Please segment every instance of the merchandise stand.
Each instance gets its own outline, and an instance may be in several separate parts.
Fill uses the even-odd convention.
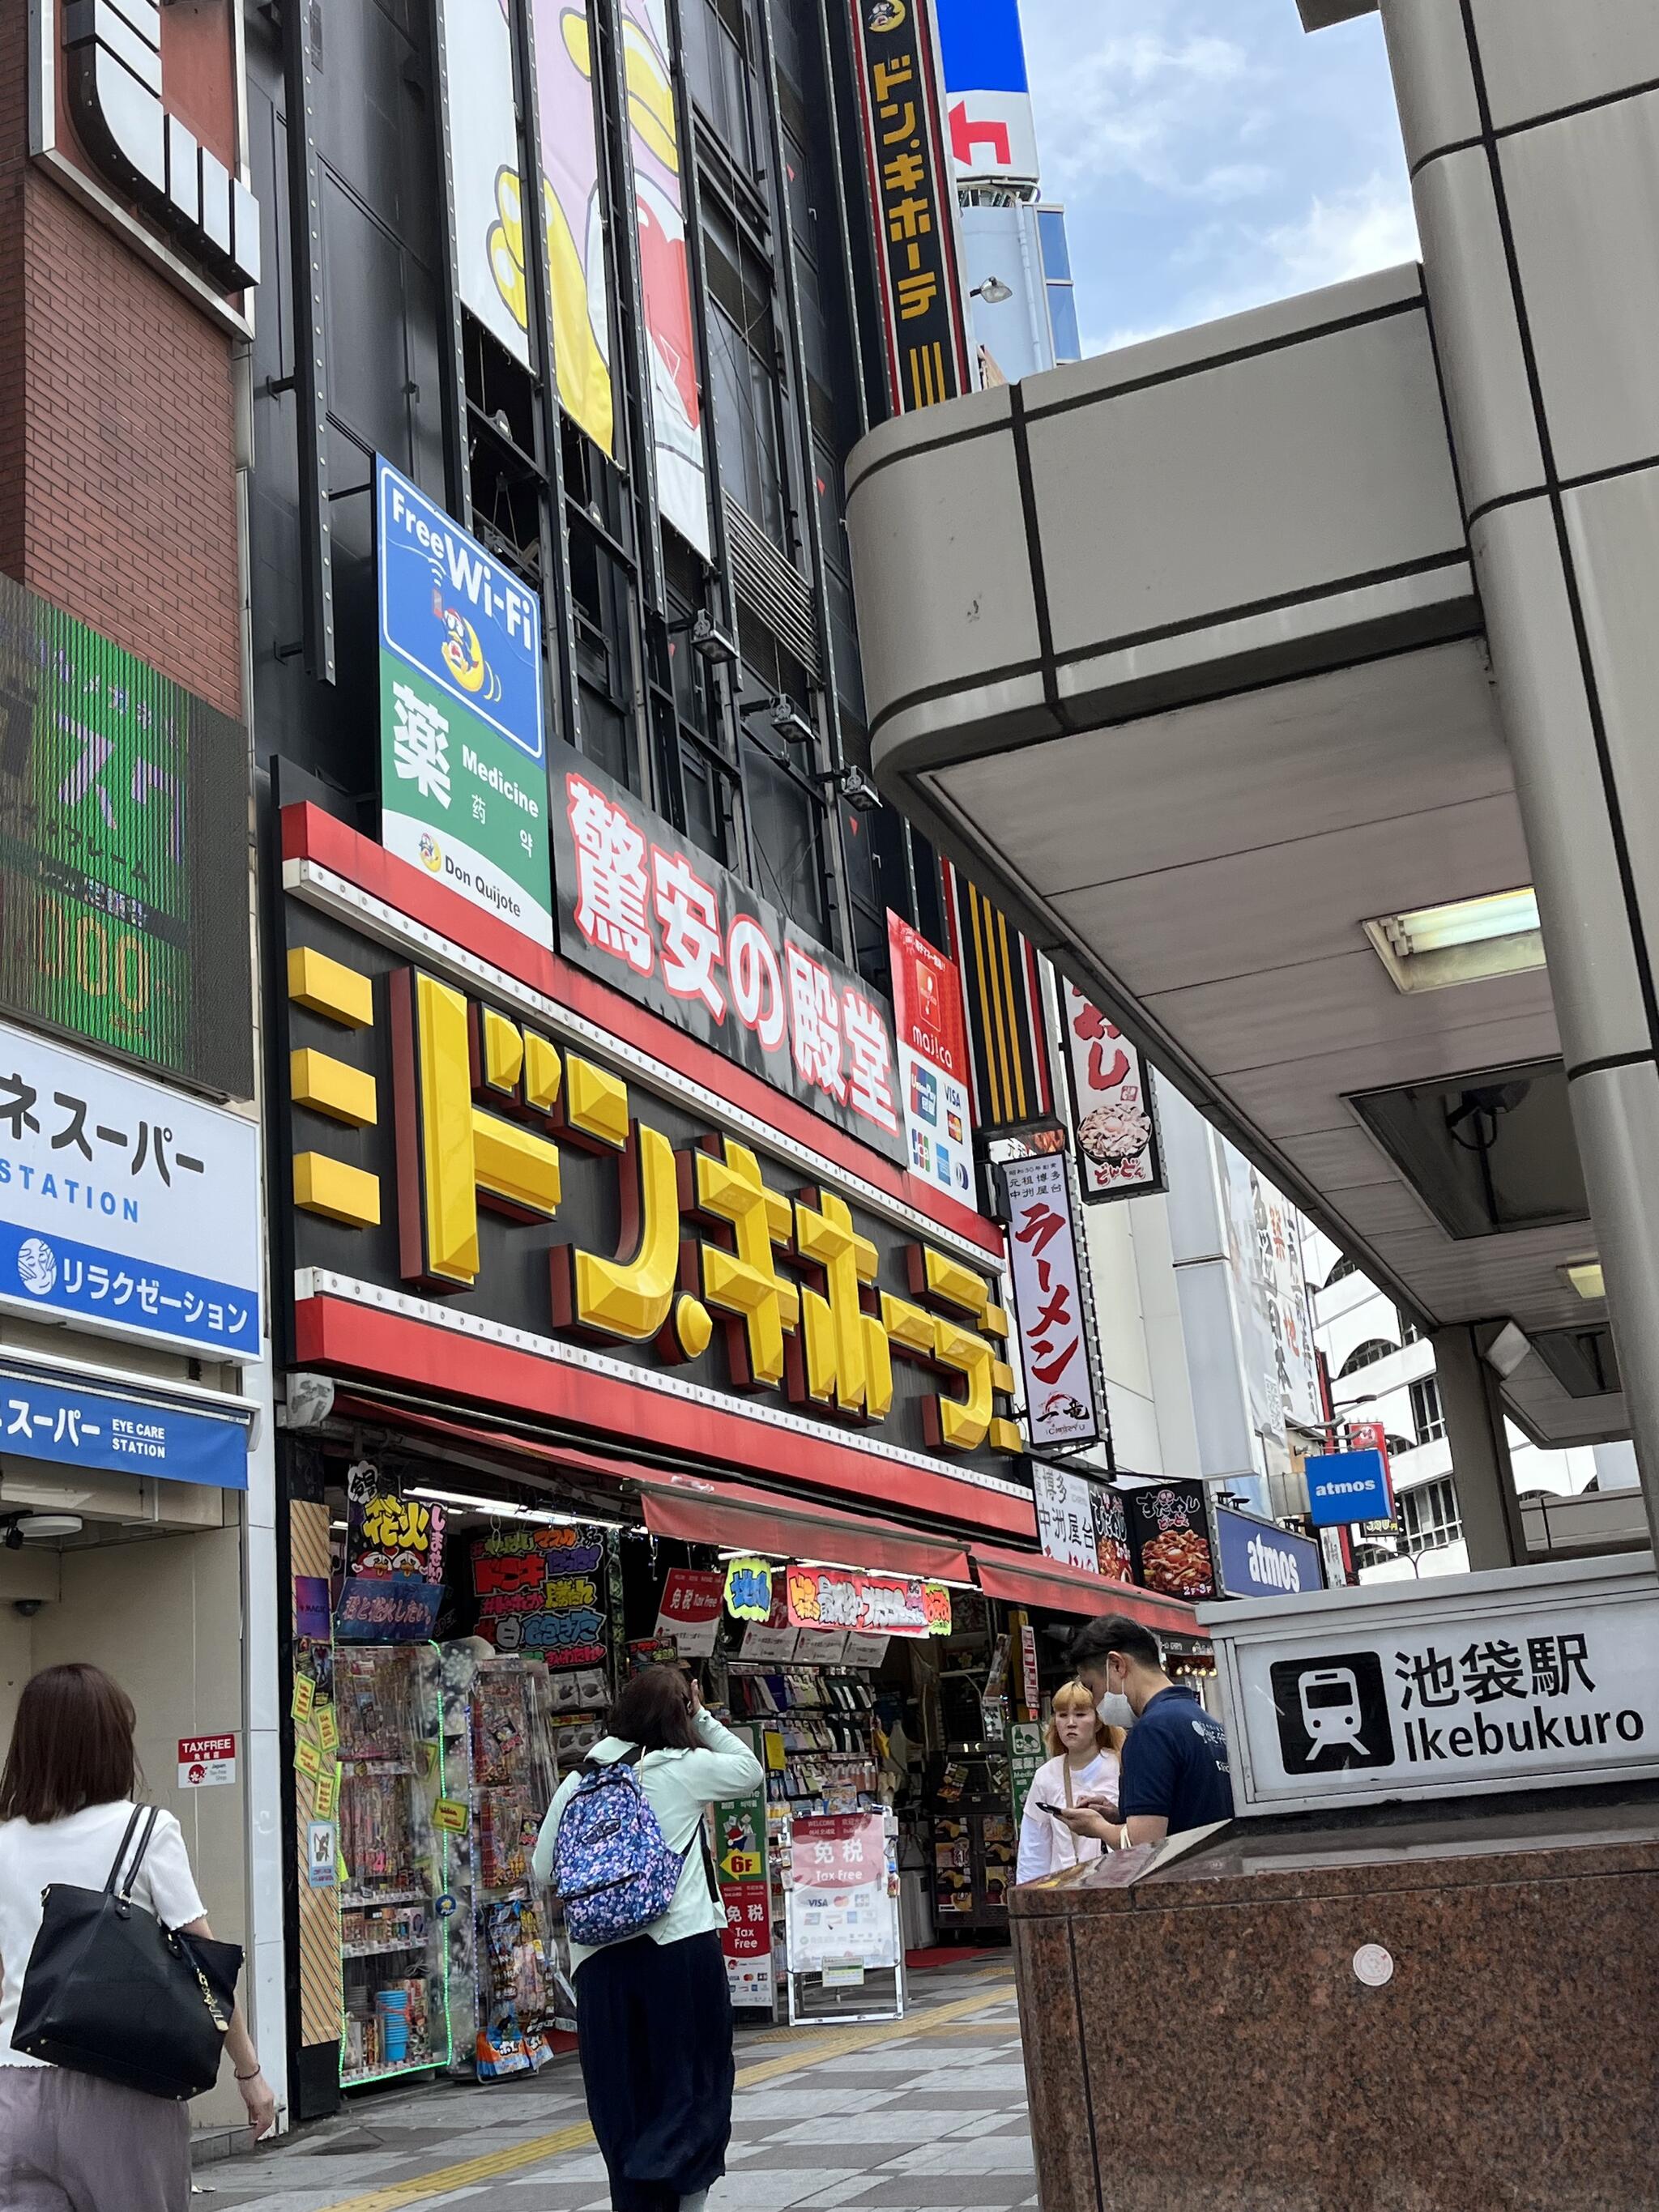
[[[339,1906],[343,2008],[340,2080],[345,2088],[447,2067],[451,2057],[447,1951],[434,1905],[441,1889],[441,1856],[434,1817],[446,1789],[440,1710],[441,1657],[434,1645],[337,1645],[331,1664],[340,1766],[338,1807]]]

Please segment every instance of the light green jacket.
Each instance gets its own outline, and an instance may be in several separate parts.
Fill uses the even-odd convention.
[[[671,1909],[645,1931],[658,1944],[671,1943],[697,1934],[720,1931],[725,1925],[724,1907],[712,1897],[697,1834],[708,1804],[750,1796],[760,1787],[763,1770],[746,1744],[702,1708],[696,1718],[703,1748],[653,1751],[643,1755],[636,1768],[643,1794],[655,1814],[669,1849],[685,1856]],[[577,1786],[579,1774],[574,1771],[560,1783],[544,1820],[533,1857],[533,1873],[543,1884],[550,1881],[555,1839],[561,1818]],[[598,1764],[612,1764],[634,1747],[620,1739],[607,1736],[587,1755]],[[573,1942],[569,1946],[573,1973],[593,1951]]]

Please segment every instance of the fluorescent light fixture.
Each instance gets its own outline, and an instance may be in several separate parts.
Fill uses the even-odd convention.
[[[1382,917],[1363,923],[1367,936],[1401,993],[1425,991],[1543,969],[1546,962],[1535,892],[1528,886],[1514,890]]]
[[[642,1534],[646,1532],[636,1525],[584,1512],[554,1512],[510,1501],[428,1486],[410,1486],[406,1494],[415,1498],[482,1512],[498,1518],[550,1526],[588,1526]]]
[[[1603,1301],[1606,1295],[1603,1269],[1599,1258],[1592,1255],[1565,1264],[1559,1271],[1564,1280],[1586,1302]]]

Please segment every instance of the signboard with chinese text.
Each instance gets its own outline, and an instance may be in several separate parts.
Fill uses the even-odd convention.
[[[854,1965],[867,1970],[895,1968],[901,1960],[896,1875],[890,1867],[884,1814],[873,1813],[798,1817],[790,1823],[787,1914],[788,1966],[792,1974],[822,1972],[827,1968]]]
[[[914,1171],[969,1207],[975,1204],[971,1075],[959,974],[957,966],[890,910],[887,918],[897,1050],[897,1073],[910,1165]]]
[[[181,1789],[234,1785],[236,1778],[236,1741],[234,1733],[179,1740],[177,1743],[178,1786]]]
[[[1299,1594],[1325,1587],[1319,1544],[1311,1540],[1283,1529],[1260,1517],[1217,1505],[1212,1513],[1218,1593],[1238,1599]]]
[[[657,1635],[672,1638],[680,1657],[708,1657],[714,1654],[726,1593],[726,1577],[720,1572],[672,1569],[668,1574],[658,1611]]]
[[[1040,180],[1037,144],[1018,0],[937,0],[950,139],[957,187],[998,185],[1031,188]]]
[[[429,935],[400,945],[291,894],[284,900],[289,993],[278,1069],[289,1083],[283,1158],[292,1159],[293,1257],[303,1297],[328,1294],[379,1304],[382,1288],[399,1293],[394,1310],[431,1328],[513,1330],[515,1346],[582,1376],[629,1381],[688,1405],[742,1414],[757,1455],[740,1463],[775,1468],[795,1436],[843,1441],[879,1469],[888,1451],[1006,1482],[1018,1477],[1000,1269],[963,1236],[910,1213],[853,1174],[722,1109],[718,1100],[584,1024],[574,1038],[550,1000],[490,991]]]
[[[727,1564],[725,1583],[725,1606],[733,1618],[750,1621],[765,1621],[772,1610],[774,1571],[769,1562],[751,1557],[733,1559]]]
[[[964,332],[955,231],[955,179],[944,140],[939,70],[929,0],[848,0],[853,25],[854,60],[894,411],[902,413],[957,398],[973,388]]]
[[[247,1487],[247,1431],[244,1418],[130,1397],[76,1382],[71,1387],[45,1376],[0,1373],[0,1455],[45,1461],[58,1465],[239,1490]]]
[[[1102,1483],[1089,1484],[1098,1571],[1108,1578],[1125,1583],[1133,1583],[1134,1576],[1133,1548],[1130,1544],[1123,1493]]]
[[[0,578],[0,688],[6,738],[0,746],[0,1006],[227,1097],[250,1097],[253,1091],[246,838],[248,750],[242,728],[125,651],[6,578]]]
[[[1092,1572],[1100,1571],[1095,1537],[1090,1484],[1084,1477],[1036,1461],[1033,1474],[1039,1538],[1043,1553],[1053,1559]]]
[[[722,1942],[730,1996],[734,2006],[773,2008],[775,1995],[773,1966],[771,1881],[768,1853],[767,1798],[764,1781],[748,1798],[720,1802],[713,1806],[713,1855],[725,1917]],[[737,1730],[759,1755],[755,1730]]]
[[[1170,1482],[1135,1487],[1122,1492],[1127,1523],[1140,1583],[1146,1589],[1193,1601],[1213,1595],[1217,1585],[1208,1532],[1206,1494],[1200,1483]]]
[[[349,1468],[347,1481],[348,1509],[347,1572],[355,1577],[419,1576],[434,1583],[442,1583],[447,1516],[442,1505],[401,1497],[394,1482],[382,1477],[371,1463],[361,1461]]]
[[[586,1527],[501,1527],[471,1540],[471,1572],[480,1613],[474,1631],[501,1651],[542,1658],[554,1668],[601,1666],[605,1663],[607,1615],[601,1589],[605,1556],[604,1531]]]
[[[565,957],[896,1162],[906,1160],[893,1024],[887,1004],[858,977],[573,750],[555,742],[552,832],[560,913],[560,949]]]
[[[1163,1171],[1152,1086],[1137,1049],[1106,1017],[1064,978],[1062,997],[1081,1194],[1085,1203],[1160,1191],[1167,1187]]]
[[[334,1637],[338,1643],[389,1644],[425,1642],[431,1638],[442,1603],[443,1589],[417,1575],[345,1578],[334,1609]]]
[[[1066,1164],[1060,1156],[1011,1160],[1003,1167],[1009,1206],[1008,1238],[1030,1431],[1034,1447],[1094,1443],[1101,1435],[1085,1331],[1093,1323],[1082,1298]]]
[[[915,1638],[951,1633],[951,1594],[943,1584],[854,1573],[848,1571],[791,1565],[787,1575],[788,1619],[792,1625],[805,1631],[837,1630]],[[811,1656],[810,1642],[802,1647],[804,1656]]]
[[[261,1346],[258,1125],[8,1024],[0,1023],[0,1306],[226,1360],[257,1358]]]
[[[1440,1579],[1431,1589],[1392,1583],[1216,1609],[1205,1620],[1216,1648],[1234,1762],[1235,1801],[1243,1814],[1566,1785],[1659,1774],[1659,1598],[1651,1571],[1615,1557]]]
[[[552,945],[548,842],[548,803],[540,599],[397,470],[376,459],[382,842],[386,848],[540,945]]]

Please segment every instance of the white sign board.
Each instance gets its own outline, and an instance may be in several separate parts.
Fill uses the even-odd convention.
[[[508,15],[498,0],[444,0],[443,57],[447,98],[457,278],[461,301],[522,365],[529,364],[527,293],[512,36]]]
[[[1095,1442],[1099,1434],[1086,1333],[1094,1321],[1082,1297],[1066,1160],[1062,1155],[1048,1154],[1009,1161],[1003,1168],[1010,1214],[1007,1233],[1030,1438],[1036,1448]]]
[[[1071,1079],[1079,1179],[1085,1203],[1158,1191],[1164,1188],[1151,1084],[1137,1049],[1111,1021],[1066,979],[1063,984],[1068,1072]]]
[[[233,1785],[236,1778],[235,1736],[231,1734],[177,1741],[178,1785],[180,1789]]]
[[[1035,1501],[1040,1544],[1046,1556],[1066,1565],[1095,1572],[1100,1571],[1090,1484],[1083,1478],[1039,1462],[1033,1463]]]
[[[1241,1815],[1598,1782],[1659,1774],[1659,1584],[1650,1554],[1436,1580],[1423,1591],[1392,1584],[1203,1609],[1200,1617],[1213,1637],[1231,1744],[1236,1805]]]
[[[258,1127],[254,1122],[7,1024],[0,1024],[0,1307],[228,1361],[258,1358],[261,1348]]]

